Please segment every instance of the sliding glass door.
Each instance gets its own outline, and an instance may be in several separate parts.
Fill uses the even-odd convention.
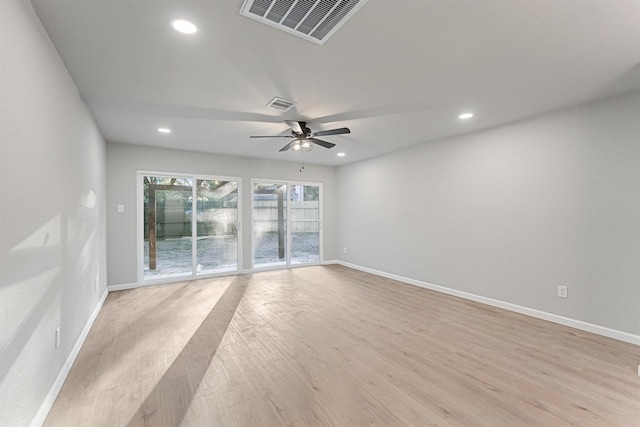
[[[316,263],[320,261],[320,187],[317,185],[292,185],[290,188],[290,210],[291,264],[295,264]]]
[[[141,258],[139,270],[141,281],[162,281],[175,278],[191,278],[237,271],[239,266],[239,179],[169,175],[145,173],[139,172],[139,188],[142,204],[139,214],[140,234],[139,238]]]
[[[196,189],[196,268],[196,275],[202,275],[233,271],[238,271],[238,181],[198,179]]]
[[[191,224],[186,214],[191,204],[193,185],[193,179],[184,177],[143,176],[144,197],[144,279],[165,278],[171,278],[191,275],[192,269],[192,255]]]
[[[253,253],[254,267],[264,267],[283,266],[287,265],[287,200],[286,196],[287,190],[287,185],[283,183],[253,183]]]
[[[317,263],[321,261],[321,184],[307,184],[288,182],[271,182],[260,180],[252,183],[253,200],[252,219],[253,223],[253,268],[283,267],[297,265]]]

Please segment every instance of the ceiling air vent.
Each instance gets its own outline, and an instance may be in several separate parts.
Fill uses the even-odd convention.
[[[275,27],[321,45],[330,37],[369,0],[245,0],[240,13],[243,15]]]
[[[295,105],[295,102],[291,101],[281,98],[277,97],[275,97],[265,106],[281,111],[287,111]]]

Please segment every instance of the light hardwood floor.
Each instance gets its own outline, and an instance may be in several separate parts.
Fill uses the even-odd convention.
[[[173,284],[110,293],[47,419],[46,426],[405,426],[455,425],[460,426],[640,426],[640,378],[636,372],[640,359],[640,347],[338,266],[326,266],[283,270]]]

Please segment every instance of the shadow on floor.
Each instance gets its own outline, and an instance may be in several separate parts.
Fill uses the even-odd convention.
[[[250,281],[250,276],[243,275],[235,278],[198,328],[182,350],[126,425],[132,427],[142,425],[168,425],[177,426],[182,424],[191,403],[217,351],[229,325]]]

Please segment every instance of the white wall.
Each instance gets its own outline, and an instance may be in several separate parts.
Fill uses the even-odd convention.
[[[334,167],[306,165],[304,171],[300,173],[300,164],[193,152],[114,143],[108,143],[107,148],[108,194],[107,199],[108,257],[108,269],[109,285],[125,285],[137,283],[136,208],[136,174],[138,170],[162,172],[187,173],[210,175],[233,176],[242,178],[243,230],[243,262],[242,269],[250,269],[251,255],[250,215],[251,201],[251,178],[316,182],[323,183],[324,209],[323,227],[324,247],[324,260],[332,260],[337,258],[336,247],[337,213],[336,202],[337,198],[336,171]],[[125,213],[116,213],[117,204],[124,204]]]
[[[28,2],[15,0],[0,1],[0,29],[0,395],[0,426],[29,426],[106,289],[105,226],[106,159],[105,144],[66,69]],[[55,350],[55,328],[61,325],[61,346]],[[100,273],[99,289],[94,289],[94,279]]]
[[[640,335],[640,92],[621,96],[537,117],[484,131],[434,142],[347,166],[338,168],[339,206],[339,244],[341,261],[578,320],[632,334]],[[561,284],[569,287],[569,299],[558,299],[556,288]],[[345,246],[349,254],[341,254]]]

